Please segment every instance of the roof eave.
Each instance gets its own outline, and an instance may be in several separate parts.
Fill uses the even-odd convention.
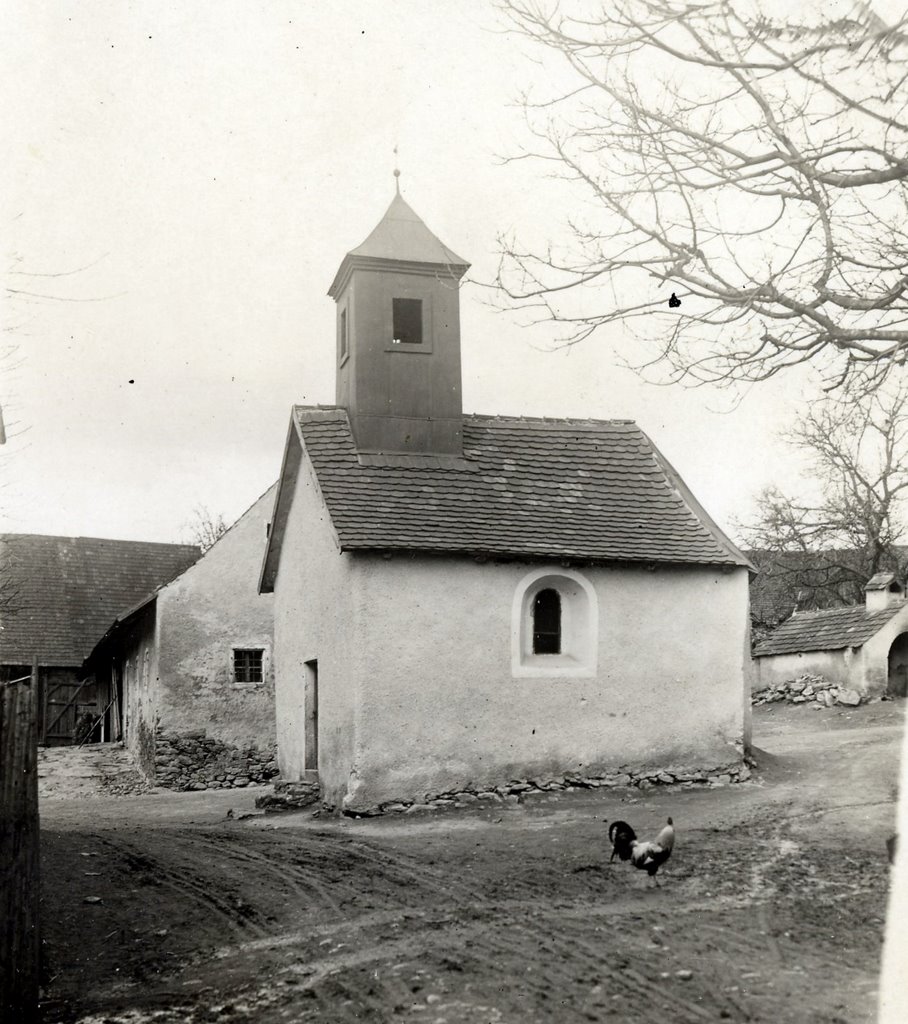
[[[158,595],[167,583],[142,599],[142,600],[120,614],[112,623],[101,637],[95,644],[88,655],[83,659],[81,667],[83,671],[87,670],[91,663],[116,632],[120,628],[129,624],[137,618],[147,607],[156,602]]]
[[[299,434],[298,419],[295,405],[292,410],[273,507],[270,527],[258,583],[258,594],[273,593],[283,539],[284,530],[301,457],[302,439]],[[289,489],[287,485],[288,477],[290,481]]]
[[[641,430],[650,446],[656,459],[671,484],[680,494],[685,503],[713,537],[721,548],[731,556],[730,560],[732,564],[746,568],[752,576],[757,576],[757,570],[741,549],[726,535],[696,498],[683,479],[648,436]]]
[[[382,544],[365,542],[359,543],[347,541],[339,544],[340,550],[345,553],[423,555],[492,559],[499,558],[511,561],[541,561],[576,564],[604,565],[632,565],[639,568],[672,567],[700,567],[728,572],[747,567],[732,561],[657,558],[653,557],[612,556],[594,555],[586,553],[559,551],[543,552],[498,548],[493,549],[474,546],[450,547]]]
[[[463,262],[424,262],[399,259],[365,256],[348,253],[344,258],[328,291],[328,295],[336,301],[344,291],[354,271],[359,270],[378,272],[402,273],[441,278],[448,280],[459,281],[469,268],[470,264]]]

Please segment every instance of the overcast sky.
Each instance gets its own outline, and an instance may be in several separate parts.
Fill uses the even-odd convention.
[[[5,251],[4,339],[18,348],[0,367],[0,399],[15,434],[0,452],[2,530],[174,541],[184,538],[194,507],[202,505],[231,521],[277,478],[292,404],[334,401],[334,304],[325,293],[343,256],[372,230],[393,196],[394,145],[398,145],[403,195],[432,230],[473,265],[461,294],[465,412],[634,419],[646,430],[722,526],[749,512],[755,492],[770,482],[795,487],[802,468],[774,438],[807,394],[803,378],[754,387],[735,404],[726,392],[649,387],[616,363],[621,334],[553,353],[554,333],[490,308],[484,282],[495,274],[497,235],[550,236],[580,198],[527,163],[501,163],[524,137],[517,92],[541,72],[486,0],[371,0],[367,2],[36,3],[16,0],[5,21],[4,136],[9,157],[0,173]]]

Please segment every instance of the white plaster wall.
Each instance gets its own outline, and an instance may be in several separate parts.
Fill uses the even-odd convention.
[[[164,731],[181,733],[204,729],[207,734],[231,745],[264,748],[274,742],[273,595],[258,593],[258,577],[266,544],[266,527],[272,512],[275,488],[271,488],[191,567],[159,592],[159,669],[157,705],[158,723]],[[233,677],[232,654],[234,648],[263,648],[263,682],[238,684]]]
[[[511,664],[511,623],[515,587],[532,567],[559,573],[558,565],[494,564],[452,559],[356,556],[355,600],[361,607],[353,649],[362,655],[361,709],[346,806],[355,807],[523,776],[643,763],[701,765],[724,764],[740,756],[735,747],[749,731],[748,575],[746,570],[600,568],[582,570],[598,596],[598,671],[594,678],[563,677],[513,678]]]
[[[863,662],[863,648],[853,650],[847,648],[843,650],[802,652],[761,657],[754,659],[755,667],[753,687],[757,690],[795,678],[806,673],[822,676],[843,686],[851,687],[856,685],[855,679],[861,679]]]
[[[301,779],[305,764],[305,662],[317,659],[319,684],[319,777],[325,799],[340,802],[353,762],[355,719],[355,683],[359,654],[365,648],[360,625],[354,611],[351,558],[341,554],[327,511],[306,460],[302,459],[283,540],[279,569],[275,584],[275,674],[278,759],[281,777],[288,780]]]
[[[908,631],[908,602],[864,645],[864,663],[862,676],[856,683],[857,688],[865,695],[880,695],[886,691],[888,683],[888,655],[893,641],[901,634]]]
[[[111,658],[120,668],[124,717],[124,743],[141,769],[151,777],[154,773],[154,742],[157,707],[155,682],[158,671],[158,655],[156,643],[157,615],[156,602],[152,601],[130,626],[121,628]],[[110,662],[106,660],[98,671],[104,671],[109,680]],[[147,679],[144,670],[146,652],[148,656]]]

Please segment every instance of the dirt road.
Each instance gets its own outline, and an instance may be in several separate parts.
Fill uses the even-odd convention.
[[[885,703],[852,710],[768,706],[756,715],[757,781],[713,790],[583,791],[549,794],[516,807],[354,821],[298,815],[246,818],[255,791],[44,802],[43,901],[48,972],[46,1022],[271,1024],[278,1021],[488,1024],[492,1022],[659,1021],[872,1022],[888,876],[884,844],[892,818],[902,704]],[[657,890],[626,864],[609,864],[604,819],[624,818],[644,833],[657,831],[669,813],[674,817],[679,842]]]

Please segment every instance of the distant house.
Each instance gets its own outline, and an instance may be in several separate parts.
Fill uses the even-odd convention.
[[[77,714],[83,711],[102,717],[93,738],[112,739],[110,710],[92,682],[82,683],[82,663],[118,611],[179,574],[199,558],[200,552],[196,546],[78,537],[66,537],[29,534],[0,534],[0,678],[13,678],[28,671],[34,657],[39,664],[39,741],[49,745],[72,742]]]
[[[325,801],[353,812],[390,802],[528,777],[616,771],[627,765],[715,766],[739,761],[749,728],[749,562],[718,528],[647,436],[633,422],[463,415],[458,284],[468,265],[436,238],[398,194],[370,238],[346,256],[329,291],[337,304],[337,405],[293,408],[260,588],[275,595],[275,664],[279,764],[285,781],[318,779]]]
[[[755,690],[806,673],[820,675],[865,695],[889,694],[903,696],[908,692],[908,603],[903,586],[892,573],[878,573],[866,584],[864,605],[809,612],[796,612],[754,647],[755,670],[753,683]]]
[[[259,594],[256,586],[276,485],[260,497],[226,533],[182,574],[120,610],[87,657],[85,669],[115,710],[114,733],[121,736],[139,768],[158,784],[178,788],[222,787],[260,781],[274,774],[273,598]]]

